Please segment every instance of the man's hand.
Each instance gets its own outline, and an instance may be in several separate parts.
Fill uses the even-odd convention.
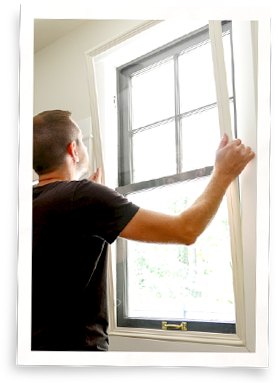
[[[214,170],[215,175],[219,177],[226,177],[228,182],[230,182],[240,175],[240,174],[249,162],[254,158],[255,154],[248,145],[246,148],[242,143],[240,139],[236,139],[228,143],[228,137],[225,133],[222,139],[216,152],[216,156]]]
[[[89,178],[89,180],[92,180],[97,183],[103,184],[102,179],[102,172],[101,168],[98,168],[96,172],[92,174]]]

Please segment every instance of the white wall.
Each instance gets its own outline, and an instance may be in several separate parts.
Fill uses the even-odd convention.
[[[78,123],[90,117],[89,95],[86,69],[85,52],[118,36],[132,29],[143,22],[139,20],[93,20],[87,22],[59,40],[38,52],[34,56],[34,115],[46,110],[59,109],[71,111],[73,119]],[[84,131],[83,126],[80,127],[86,137],[91,133],[88,130]],[[33,180],[38,179],[38,175],[33,171]]]
[[[125,33],[143,22],[139,20],[94,20],[89,21],[70,33],[34,55],[34,115],[44,110],[59,109],[68,110],[72,112],[73,119],[77,121],[90,117],[89,96],[87,81],[86,65],[84,52],[85,52],[119,35]]]

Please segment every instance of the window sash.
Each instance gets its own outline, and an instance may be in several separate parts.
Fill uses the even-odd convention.
[[[133,147],[132,140],[135,134],[138,134],[144,130],[153,128],[169,122],[175,121],[176,162],[176,174],[182,173],[182,136],[181,119],[186,116],[196,113],[200,113],[206,110],[217,106],[217,102],[207,105],[203,105],[193,110],[180,113],[179,73],[178,66],[178,57],[187,50],[197,45],[201,45],[205,43],[209,40],[209,34],[208,25],[196,31],[169,44],[155,51],[125,65],[117,68],[117,87],[119,112],[118,117],[118,124],[119,128],[118,132],[119,146],[118,156],[119,162],[118,181],[119,187],[132,184],[134,171],[133,166]],[[167,118],[136,129],[132,129],[132,111],[131,78],[140,72],[144,72],[148,68],[168,59],[172,55],[174,60],[175,102],[175,115],[171,116]],[[222,24],[222,33],[225,34],[231,30],[231,23],[225,20]],[[230,97],[230,102],[233,102],[233,97]],[[236,114],[234,106],[234,114]]]
[[[205,332],[227,334],[236,334],[236,323],[228,322],[200,321],[196,320],[172,318],[162,317],[164,318],[153,318],[145,317],[139,318],[132,317],[127,315],[128,303],[128,293],[127,289],[128,281],[128,264],[127,259],[128,255],[127,246],[127,241],[119,237],[116,244],[117,250],[117,254],[120,254],[121,259],[118,258],[116,269],[117,282],[116,287],[116,298],[117,296],[116,304],[117,308],[116,312],[117,320],[117,327],[138,328],[147,329],[162,330],[162,321],[167,321],[167,323],[174,325],[179,325],[183,322],[186,322],[187,326],[187,331]]]
[[[191,170],[186,172],[181,173],[150,180],[130,184],[118,187],[116,190],[121,194],[126,196],[133,193],[140,191],[150,190],[154,188],[162,187],[163,186],[177,183],[196,179],[196,178],[209,176],[213,170],[213,166],[209,166],[203,168]]]
[[[180,122],[183,117],[212,108],[217,107],[217,103],[201,106],[191,111],[180,113],[179,105],[180,105],[178,66],[178,58],[180,54],[198,44],[206,43],[209,38],[209,34],[208,27],[204,27],[196,32],[189,35],[185,41],[180,40],[176,41],[176,46],[167,46],[162,49],[155,51],[153,54],[144,56],[141,59],[133,61],[124,67],[117,68],[118,88],[118,97],[119,105],[125,105],[125,110],[120,112],[118,117],[120,150],[119,151],[119,186],[116,190],[125,196],[140,191],[148,190],[162,186],[194,179],[210,175],[214,167],[210,166],[199,169],[195,169],[191,171],[182,172],[182,148],[181,129]],[[160,121],[132,130],[131,127],[131,77],[142,72],[151,65],[155,66],[156,62],[168,59],[172,54],[174,61],[175,85],[175,115]],[[169,176],[159,178],[135,183],[132,182],[133,166],[132,140],[133,136],[145,130],[154,128],[170,121],[175,121],[176,157],[176,174]],[[117,262],[117,302],[122,304],[117,304],[117,325],[121,327],[131,327],[161,329],[161,320],[156,319],[134,318],[128,317],[125,313],[125,308],[127,303],[125,282],[127,277],[127,248],[124,240],[118,238],[117,243],[117,254],[122,254],[121,262]],[[236,323],[227,323],[187,321],[189,331],[195,331],[236,334]],[[231,27],[229,22],[222,22],[222,33],[228,32]],[[170,319],[170,324],[180,324],[180,321]],[[234,98],[230,97],[229,101],[233,102]]]

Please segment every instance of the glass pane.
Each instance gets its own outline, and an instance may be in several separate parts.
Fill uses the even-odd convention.
[[[132,78],[132,129],[134,129],[145,126],[158,121],[174,116],[175,112],[174,99],[174,71],[173,60],[172,60],[153,68],[148,71],[133,77]]]
[[[128,274],[127,278],[128,306],[128,317],[141,317],[162,319],[166,318],[235,323],[235,315],[229,230],[227,215],[226,200],[224,200],[212,223],[200,237],[195,244],[190,246],[150,244],[128,241]],[[209,178],[203,178],[198,180],[128,196],[130,200],[142,207],[170,214],[177,214],[191,205],[204,189]]]
[[[182,151],[183,155],[182,164],[183,164],[182,169],[183,172],[208,166],[214,166],[215,152],[221,139],[220,134],[218,111],[218,107],[216,107],[200,113],[196,113],[184,118],[181,120],[182,130]],[[230,107],[231,125],[234,139],[234,103],[230,101]]]
[[[174,122],[172,122],[167,124],[140,132],[135,134],[133,138],[133,182],[141,182],[139,181],[154,179],[169,175],[176,174],[176,168],[175,129]]]
[[[220,141],[220,132],[218,116],[218,108],[216,107],[212,109],[186,117],[181,120],[182,124],[182,133],[183,171],[186,171],[214,165],[215,153]]]
[[[211,49],[211,43],[207,43],[204,45],[195,47],[191,50],[183,54],[179,58],[180,93],[180,98],[181,102],[180,107],[181,113],[187,112],[212,103],[216,102],[216,96]]]
[[[216,102],[216,96],[211,49],[211,43],[209,42],[204,45],[195,48],[186,53],[182,54],[179,58],[180,81],[181,113],[187,112],[194,109]],[[229,97],[233,97],[231,57],[231,53],[230,34],[223,36],[223,43],[225,64]]]

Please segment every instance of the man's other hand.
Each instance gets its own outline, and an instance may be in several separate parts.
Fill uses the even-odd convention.
[[[97,183],[103,184],[102,176],[102,172],[101,168],[98,168],[95,173],[92,174],[89,178],[89,180],[92,180]]]

